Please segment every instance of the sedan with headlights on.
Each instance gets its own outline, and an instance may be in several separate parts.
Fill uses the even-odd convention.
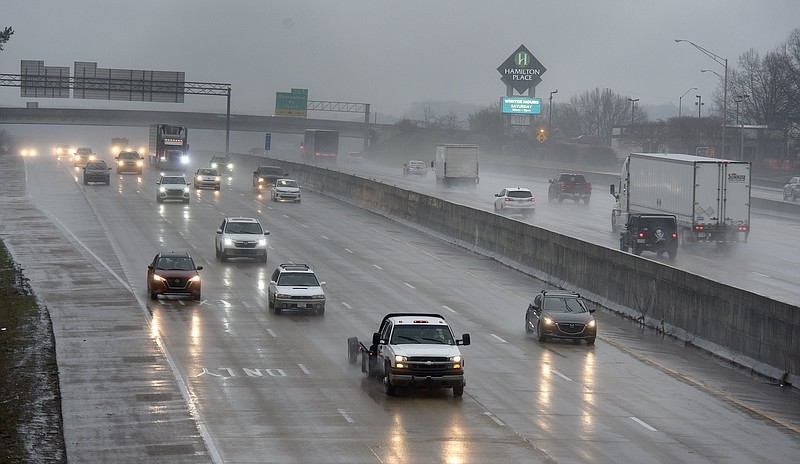
[[[542,290],[529,305],[525,317],[525,329],[528,334],[536,334],[540,342],[544,342],[549,338],[555,338],[571,340],[575,343],[585,340],[590,346],[595,343],[597,329],[595,320],[592,314],[594,310],[587,307],[579,294],[567,291],[554,291]]]
[[[219,173],[216,169],[204,168],[199,168],[194,175],[194,189],[207,188],[212,188],[219,191],[221,187],[221,177]]]

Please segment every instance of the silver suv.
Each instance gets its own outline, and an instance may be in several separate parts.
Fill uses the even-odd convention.
[[[216,256],[224,262],[231,257],[245,257],[254,258],[263,263],[267,263],[268,251],[268,243],[267,236],[271,233],[263,229],[261,224],[256,218],[234,217],[229,217],[224,219],[222,223],[216,232],[215,242]]]
[[[319,282],[314,272],[305,264],[280,264],[270,278],[268,290],[268,307],[274,310],[275,314],[280,314],[283,310],[292,309],[313,311],[322,316],[325,310],[325,295],[322,289],[326,282]]]
[[[158,203],[169,200],[179,200],[185,203],[189,203],[190,199],[189,192],[190,191],[189,186],[184,176],[168,175],[162,175],[157,183],[156,200]]]

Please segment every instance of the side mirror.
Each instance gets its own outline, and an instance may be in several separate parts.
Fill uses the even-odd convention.
[[[321,281],[320,283],[319,281],[320,286],[325,286],[326,284],[326,282],[325,281]]]
[[[499,193],[493,195],[496,197],[500,197],[503,196]]]
[[[152,270],[155,268],[153,267],[155,266],[151,265],[146,266],[148,267],[148,270]]]
[[[109,171],[111,171],[113,169],[109,167],[108,170]]]
[[[470,339],[470,335],[468,334],[463,334],[461,340],[457,340],[456,343],[458,345],[463,345],[465,346],[470,345],[471,340]]]
[[[591,308],[589,308],[589,313],[594,313],[595,311],[595,309]]]
[[[430,166],[432,168],[434,168],[435,161],[431,161]]]
[[[376,346],[380,344],[380,333],[376,332],[374,334],[373,332],[372,343],[372,344]]]
[[[198,271],[203,270],[203,266],[201,264],[200,266],[196,266],[196,270]]]
[[[265,231],[264,234],[265,236],[270,235],[270,231]]]
[[[610,186],[610,193],[612,196],[616,196],[615,193],[615,186],[616,185],[612,184]]]
[[[554,181],[555,180],[551,179],[547,181],[550,183],[554,183]]]
[[[221,228],[219,228],[216,230],[216,234],[221,235],[223,232]]]

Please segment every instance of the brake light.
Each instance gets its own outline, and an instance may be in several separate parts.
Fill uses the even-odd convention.
[[[739,229],[739,231],[746,231],[748,230],[747,226],[740,226]]]
[[[704,226],[700,225],[696,225],[695,228],[695,230],[704,230]]]
[[[677,238],[677,233],[673,233],[672,236],[672,238]]]
[[[639,238],[644,238],[644,234],[645,235],[643,232],[639,232],[638,235]]]

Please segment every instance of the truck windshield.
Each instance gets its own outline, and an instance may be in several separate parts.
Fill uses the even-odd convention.
[[[426,325],[396,325],[391,337],[390,344],[438,344],[455,345],[451,332],[446,327]]]

